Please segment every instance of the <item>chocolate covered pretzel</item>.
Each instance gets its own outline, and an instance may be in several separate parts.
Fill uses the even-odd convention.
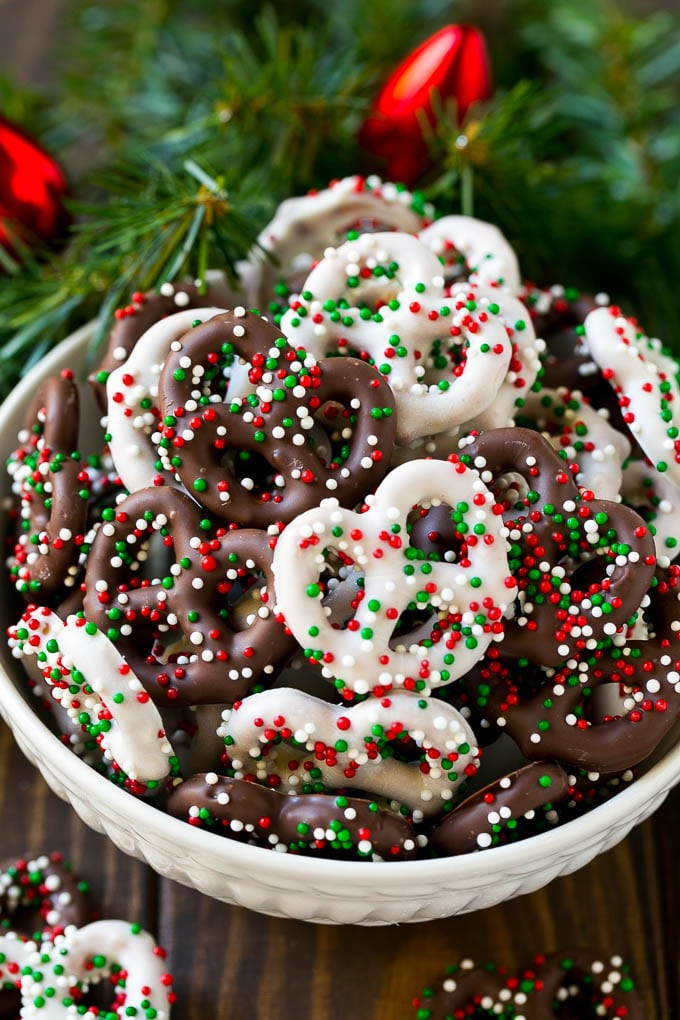
[[[328,359],[318,362],[302,350],[294,350],[276,328],[266,320],[239,308],[215,317],[185,334],[168,356],[160,378],[160,399],[165,423],[159,443],[160,452],[190,492],[215,516],[248,526],[265,527],[282,520],[287,521],[332,494],[343,504],[352,506],[378,485],[388,469],[395,431],[394,403],[390,388],[379,373],[354,358],[347,365]],[[240,359],[247,363],[252,393],[244,398],[227,402],[220,393],[221,363],[224,359]],[[339,417],[342,428],[342,446],[329,457],[314,435],[315,421],[324,422],[324,411],[333,426],[340,407],[349,409],[348,418]]]
[[[680,674],[677,669],[676,646],[680,620],[680,568],[674,564],[666,570],[658,570],[645,612],[651,632],[649,638],[628,640],[599,652],[580,669],[565,667],[559,670],[530,669],[526,661],[515,664],[502,658],[494,647],[467,689],[487,718],[502,725],[528,759],[553,759],[601,773],[620,772],[646,759],[673,726],[680,711]],[[603,682],[620,691],[601,719],[589,706]]]
[[[16,859],[6,859],[0,863],[0,927],[3,932],[16,931],[28,937],[38,931],[53,935],[70,925],[81,926],[87,922],[91,913],[89,886],[76,875],[60,853],[54,852]]]
[[[587,403],[579,391],[572,391],[563,386],[554,389],[543,386],[538,391],[532,390],[527,394],[522,408],[517,417],[517,424],[540,431],[567,464],[578,463],[579,471],[575,476],[576,485],[594,492],[596,497],[618,501],[622,483],[623,465],[630,455],[631,445],[626,436],[612,427],[601,412],[597,411]]]
[[[457,428],[474,419],[489,407],[507,374],[512,354],[512,346],[497,305],[480,306],[465,297],[446,297],[440,261],[419,239],[405,233],[360,234],[336,249],[328,249],[307,278],[301,292],[281,319],[281,328],[292,343],[300,344],[319,358],[332,354],[356,354],[375,363],[394,392],[397,410],[397,440],[404,445],[422,437]]]
[[[156,291],[133,291],[129,302],[114,311],[115,322],[110,331],[106,348],[99,362],[88,378],[102,410],[107,411],[107,393],[106,386],[109,375],[126,361],[140,338],[153,324],[179,311],[199,308],[212,305],[227,307],[231,304],[232,296],[222,273],[213,271],[208,273],[205,285],[166,282]]]
[[[165,953],[139,925],[117,920],[99,920],[78,928],[69,925],[62,934],[27,942],[14,934],[0,935],[0,985],[3,989],[16,988],[21,994],[21,1017],[41,1016],[48,1020],[64,1020],[68,1017],[94,1015],[84,1004],[89,987],[105,982],[111,984],[105,1016],[124,1015],[169,1020],[174,996],[171,977],[164,965]]]
[[[206,531],[206,521],[191,498],[176,490],[167,488],[136,491],[107,514],[90,553],[85,581],[84,616],[112,640],[157,704],[203,704],[231,702],[247,693],[257,681],[269,676],[292,648],[292,642],[271,611],[273,603],[272,550],[266,533],[251,529]],[[150,541],[156,535],[173,560],[169,566],[162,564],[161,576],[141,577],[140,566],[145,562]],[[249,603],[251,585],[257,586],[247,620],[238,620],[236,606],[245,598]]]
[[[343,241],[350,229],[396,229],[415,233],[432,218],[434,210],[420,195],[373,175],[366,177],[356,174],[332,181],[328,187],[284,200],[277,209],[273,218],[261,232],[247,259],[238,265],[239,276],[251,306],[264,309],[282,289],[287,294],[304,280],[314,262],[321,258],[326,247]]]
[[[570,782],[567,772],[557,763],[543,762],[530,764],[503,776],[467,797],[433,824],[429,836],[430,845],[444,855],[457,855],[488,848],[510,840],[519,823],[528,817],[533,818],[538,810],[546,811],[569,794]]]
[[[96,740],[124,783],[135,792],[142,793],[155,788],[174,768],[173,749],[167,739],[159,712],[128,663],[105,634],[80,614],[71,616],[63,621],[47,607],[29,606],[16,626],[10,629],[10,646],[14,655],[24,659],[34,656],[55,699],[71,721]]]
[[[338,794],[283,794],[272,788],[243,780],[208,773],[194,776],[176,786],[168,796],[167,809],[172,815],[231,838],[294,853],[311,853],[321,856],[355,857],[366,860],[396,860],[413,858],[418,853],[419,845],[414,827],[407,818],[372,801]]]
[[[90,490],[90,477],[78,451],[79,400],[77,387],[70,371],[49,378],[40,386],[27,412],[19,439],[20,445],[9,459],[8,469],[12,479],[12,490],[17,502],[17,539],[10,563],[10,570],[16,589],[29,599],[39,593],[49,596],[63,588],[69,580],[84,539]]]
[[[415,818],[439,813],[452,799],[456,791],[479,766],[479,753],[471,728],[456,709],[442,702],[401,691],[382,698],[371,698],[350,707],[330,704],[296,689],[278,688],[249,696],[224,713],[221,729],[230,772],[236,779],[251,778],[292,793],[323,792],[329,789],[355,788],[376,796],[387,797],[410,809]]]
[[[629,969],[620,956],[608,957],[586,948],[558,951],[538,957],[516,977],[491,964],[481,968],[468,959],[448,968],[438,988],[428,987],[414,1002],[418,1020],[448,1020],[453,1017],[484,1016],[521,1020],[555,1020],[567,1017],[616,1019],[624,1017],[628,1020],[645,1020],[645,1009]]]
[[[638,609],[652,579],[656,560],[653,538],[644,521],[633,510],[614,501],[593,499],[591,493],[577,489],[570,466],[563,462],[543,437],[529,429],[518,428],[496,429],[469,440],[463,447],[462,459],[478,469],[485,483],[496,486],[506,476],[520,475],[529,489],[518,499],[505,500],[504,519],[508,528],[509,562],[519,585],[519,605],[514,617],[504,625],[503,654],[554,667],[618,632]]]
[[[680,488],[680,385],[677,378],[678,363],[658,338],[648,338],[635,318],[626,317],[616,305],[598,308],[587,315],[584,325],[586,347],[616,396],[626,427],[656,470],[667,477],[676,487]]]
[[[508,574],[504,542],[493,496],[476,473],[460,463],[422,460],[406,463],[391,471],[362,513],[348,511],[330,500],[298,517],[285,528],[277,542],[273,562],[277,607],[311,662],[321,666],[322,672],[340,688],[360,694],[384,692],[395,686],[419,691],[450,683],[472,667],[492,641],[502,636],[502,618],[514,594],[515,580]],[[457,552],[448,559],[428,559],[408,538],[411,514],[443,502],[451,507]],[[352,616],[340,624],[327,614],[324,578],[330,555],[363,578]]]
[[[419,239],[447,264],[451,252],[461,253],[467,263],[472,283],[495,287],[511,295],[517,295],[521,288],[521,277],[517,257],[509,242],[495,225],[469,216],[457,215],[447,215],[439,218],[418,233]]]

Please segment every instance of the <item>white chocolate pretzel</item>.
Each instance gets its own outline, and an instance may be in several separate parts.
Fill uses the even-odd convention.
[[[397,438],[402,444],[452,428],[478,416],[491,404],[507,374],[513,350],[500,316],[476,308],[474,302],[447,300],[439,259],[415,237],[399,232],[362,234],[336,249],[330,248],[309,275],[300,294],[283,317],[280,325],[287,338],[320,358],[328,354],[357,351],[373,360],[387,379],[395,395],[398,415]]]
[[[463,255],[470,269],[470,282],[486,286],[494,285],[512,295],[519,294],[521,287],[521,276],[516,254],[502,233],[495,225],[472,217],[460,215],[451,215],[440,218],[421,231],[418,236],[437,256],[444,258],[451,247]]]
[[[424,815],[436,814],[451,800],[456,789],[479,765],[479,752],[473,731],[458,710],[441,701],[401,692],[367,700],[354,706],[334,705],[292,688],[281,688],[249,696],[224,713],[220,730],[236,778],[252,774],[264,781],[273,773],[282,780],[284,792],[302,792],[302,787],[320,775],[324,784],[336,788],[352,787],[395,800]],[[401,744],[406,750],[415,745],[419,752],[415,760],[399,760],[394,754]]]
[[[189,331],[197,321],[203,322],[225,310],[215,307],[184,310],[157,322],[140,337],[126,361],[110,373],[107,382],[109,447],[116,469],[129,492],[159,483],[181,488],[173,473],[158,471],[159,453],[151,438],[159,428],[158,386],[161,370],[173,344]]]
[[[622,480],[623,463],[630,455],[630,444],[626,436],[611,426],[601,412],[587,404],[580,393],[563,388],[552,389],[547,387],[528,393],[519,417],[523,425],[526,418],[547,439],[556,451],[565,455],[567,461],[579,465],[580,470],[575,479],[578,485],[593,492],[597,498],[617,501],[620,497]]]
[[[659,472],[643,461],[630,461],[623,472],[621,491],[624,501],[630,506],[637,510],[646,521],[653,532],[657,557],[667,557],[673,561],[680,552],[680,494],[677,487],[666,475]]]
[[[678,363],[662,349],[661,341],[646,337],[635,321],[625,317],[616,306],[597,308],[587,316],[584,324],[586,343],[589,351],[614,389],[625,421],[632,434],[658,472],[666,475],[673,484],[680,488],[680,386],[677,381]]]
[[[261,307],[271,298],[277,277],[290,277],[291,272],[307,272],[329,244],[335,244],[353,225],[369,219],[384,229],[388,227],[413,233],[418,231],[432,214],[431,206],[423,206],[422,212],[416,211],[417,202],[414,195],[405,189],[374,176],[368,178],[352,175],[333,182],[329,187],[303,196],[286,199],[279,206],[272,220],[259,235],[257,245],[249,255],[248,260],[239,264],[239,273],[250,306]]]
[[[139,927],[120,920],[100,920],[79,928],[69,926],[52,940],[25,941],[12,934],[0,935],[0,981],[16,984],[21,994],[21,1017],[25,1020],[62,1020],[77,1016],[84,1020],[94,1020],[101,1014],[89,1010],[82,1012],[77,1009],[79,993],[109,978],[115,965],[120,969],[120,978],[113,983],[112,994],[116,1000],[116,1015],[126,1016],[153,1017],[157,1020],[170,1020],[172,998],[171,979],[164,966],[164,952],[157,947],[153,938]]]
[[[369,510],[359,514],[339,507],[331,498],[293,520],[280,535],[273,560],[277,605],[286,622],[311,661],[321,662],[323,674],[362,695],[377,687],[433,688],[453,681],[474,666],[502,627],[501,620],[514,596],[514,581],[509,575],[501,518],[494,513],[494,498],[475,470],[443,461],[418,460],[394,468],[368,501]],[[443,502],[460,515],[461,555],[452,561],[429,561],[409,544],[408,518],[414,506],[429,507]],[[323,601],[325,591],[319,582],[326,565],[325,550],[331,550],[363,576],[362,594],[352,619],[340,630],[335,626]],[[394,632],[401,615],[415,608],[430,615],[426,621],[400,636]]]
[[[493,401],[479,416],[464,425],[464,429],[476,429],[480,431],[511,425],[537,377],[541,365],[540,356],[545,347],[544,341],[536,337],[532,322],[525,306],[519,299],[499,288],[462,284],[453,285],[451,292],[452,297],[473,299],[481,309],[500,315],[512,343],[512,353],[507,373],[501,384]]]
[[[132,779],[142,783],[156,782],[166,778],[170,770],[170,758],[174,753],[165,733],[159,712],[128,664],[105,634],[81,617],[71,615],[65,623],[47,607],[30,607],[13,630],[10,643],[15,656],[36,655],[44,665],[43,676],[56,690],[52,692],[75,719],[84,711],[93,719],[108,719],[111,726],[100,733],[100,743],[105,753]],[[79,687],[78,695],[71,694],[68,687],[74,683]]]

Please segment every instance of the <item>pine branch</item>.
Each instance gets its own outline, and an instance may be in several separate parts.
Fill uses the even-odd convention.
[[[367,71],[350,48],[342,52],[333,45],[327,26],[302,27],[281,25],[273,8],[266,8],[255,21],[255,34],[232,33],[227,40],[221,91],[224,108],[229,114],[232,128],[240,137],[255,141],[259,161],[265,160],[279,197],[300,192],[356,169],[358,155],[356,137],[360,121],[367,104],[364,86]]]
[[[188,160],[180,172],[159,163],[143,166],[125,162],[95,178],[101,193],[98,202],[74,204],[78,218],[68,252],[45,263],[30,258],[12,278],[0,278],[0,336],[8,385],[27,366],[36,348],[42,353],[87,318],[98,315],[99,324],[93,343],[95,347],[108,332],[113,312],[134,289],[147,290],[178,278],[200,278],[208,267],[220,269],[235,279],[237,261],[245,256],[255,242],[263,217],[257,202],[248,195],[242,178],[233,198],[225,180]]]

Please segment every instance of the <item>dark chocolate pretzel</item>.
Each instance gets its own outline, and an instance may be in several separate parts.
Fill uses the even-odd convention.
[[[570,788],[569,776],[559,764],[551,762],[540,762],[527,765],[498,779],[472,794],[435,822],[430,831],[430,845],[445,856],[467,853],[496,845],[504,839],[498,835],[503,829],[507,833],[525,816],[542,808],[547,809],[568,795]]]
[[[539,956],[516,977],[492,965],[477,968],[470,959],[459,966],[449,966],[436,991],[430,986],[414,1002],[419,1020],[452,1020],[456,1018],[485,1016],[508,1020],[521,1016],[522,1020],[551,1020],[595,1017],[613,1020],[624,1017],[628,1020],[645,1020],[645,1008],[627,966],[619,956],[607,957],[591,949],[573,949]]]
[[[19,531],[10,568],[18,590],[30,599],[39,591],[48,596],[62,588],[70,570],[77,561],[87,520],[90,478],[78,452],[79,406],[78,390],[69,371],[49,378],[40,386],[26,414],[21,445],[9,459],[9,471],[14,477],[19,503],[18,512]]]
[[[294,644],[269,610],[268,601],[273,606],[272,556],[271,539],[263,532],[251,529],[219,530],[213,538],[204,529],[205,523],[195,502],[176,489],[139,490],[117,505],[98,532],[89,557],[85,582],[84,614],[115,642],[157,704],[223,704],[242,697],[286,658]],[[138,571],[153,533],[160,532],[164,545],[173,551],[174,561],[163,578],[141,579]],[[238,603],[245,598],[255,620],[239,619]],[[179,647],[179,656],[157,654],[158,645]],[[266,590],[249,591],[262,575]]]
[[[4,933],[11,930],[29,937],[38,931],[54,936],[70,925],[82,926],[90,919],[91,910],[88,885],[80,880],[58,851],[29,857],[3,860],[0,864],[0,929]],[[30,922],[30,927],[26,927],[25,921]]]
[[[417,1020],[450,1020],[450,1018],[484,1016],[480,1011],[487,1002],[497,1003],[501,994],[507,986],[507,979],[504,970],[498,969],[492,964],[482,967],[476,966],[470,959],[457,966],[453,965],[448,967],[439,987],[435,991],[430,985],[413,1003],[417,1010]],[[494,1014],[485,1010],[488,1016],[497,1015],[503,1017],[506,1013]]]
[[[564,539],[552,515],[561,512],[565,502],[579,500],[579,494],[568,465],[558,456],[547,441],[534,430],[517,427],[507,427],[487,431],[462,442],[460,460],[478,470],[486,484],[492,488],[503,507],[503,518],[507,525],[524,531],[522,544],[532,549],[534,557],[552,559],[554,551],[561,550]],[[498,482],[507,475],[520,476],[526,483],[528,491],[512,504],[498,489]]]
[[[268,847],[284,845],[293,853],[315,853],[322,856],[344,856],[398,860],[414,858],[418,851],[415,828],[408,819],[371,801],[339,794],[287,794],[244,780],[209,773],[194,776],[174,788],[166,803],[170,813],[195,825],[204,825],[223,835]]]
[[[239,309],[217,316],[188,332],[166,361],[160,379],[160,403],[165,422],[160,445],[183,484],[213,514],[245,526],[264,527],[290,519],[332,495],[343,505],[352,507],[380,483],[388,470],[396,429],[392,390],[375,369],[356,359],[325,359],[318,363],[304,352],[290,347],[277,328],[264,319]],[[328,463],[312,441],[315,420],[328,404],[350,408],[350,432],[338,456]],[[239,357],[250,365],[248,376],[254,393],[231,403],[211,397],[213,387],[221,382],[220,361]],[[247,478],[239,477],[235,465],[244,458],[256,466]]]
[[[474,679],[469,676],[462,681],[479,709],[493,722],[504,721],[505,730],[515,741],[524,755],[531,759],[555,759],[583,768],[604,773],[620,772],[637,764],[649,756],[674,724],[680,711],[680,681],[676,678],[680,662],[677,657],[678,625],[680,621],[680,568],[674,565],[666,571],[658,570],[648,612],[650,624],[655,628],[654,636],[646,640],[630,640],[620,647],[596,653],[587,672],[575,672],[567,668],[546,675],[524,662],[518,665],[501,658],[494,647],[490,650],[483,666],[477,670]],[[603,682],[621,683],[626,688],[621,700],[621,713],[601,720],[589,718],[587,709],[594,687]]]
[[[519,606],[513,619],[505,622],[502,654],[548,666],[557,666],[619,630],[638,609],[651,582],[656,562],[653,537],[645,522],[633,510],[613,501],[588,498],[591,494],[579,491],[569,468],[541,435],[526,428],[493,429],[466,443],[461,459],[477,468],[486,482],[492,485],[505,474],[520,474],[529,486],[529,491],[521,500],[521,507],[507,506],[503,517],[509,529],[510,564],[519,586]]]
[[[645,1014],[644,1006],[628,968],[620,957],[607,958],[590,949],[576,948],[557,951],[537,960],[534,972],[534,983],[523,1012],[527,1020],[552,1020],[556,1017],[573,1015],[615,1019],[623,1016],[628,1020],[644,1020]]]

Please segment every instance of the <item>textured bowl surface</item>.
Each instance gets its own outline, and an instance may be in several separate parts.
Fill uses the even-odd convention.
[[[655,764],[614,798],[575,820],[524,841],[457,858],[376,864],[304,858],[241,844],[189,826],[116,787],[77,758],[40,720],[22,695],[21,670],[2,641],[0,645],[0,711],[11,728],[20,747],[58,796],[69,802],[86,824],[105,834],[124,852],[144,860],[160,874],[195,888],[212,897],[272,915],[328,923],[382,924],[427,920],[481,909],[540,888],[558,876],[573,872],[621,840],[660,805],[671,787],[680,779],[680,744],[677,727]],[[53,351],[26,377],[0,409],[0,441],[4,460],[13,448],[25,409],[40,380],[63,367],[79,368],[92,327],[86,327]],[[0,599],[0,618],[3,630],[13,621],[6,597]],[[8,492],[8,479],[3,476],[1,493]]]

